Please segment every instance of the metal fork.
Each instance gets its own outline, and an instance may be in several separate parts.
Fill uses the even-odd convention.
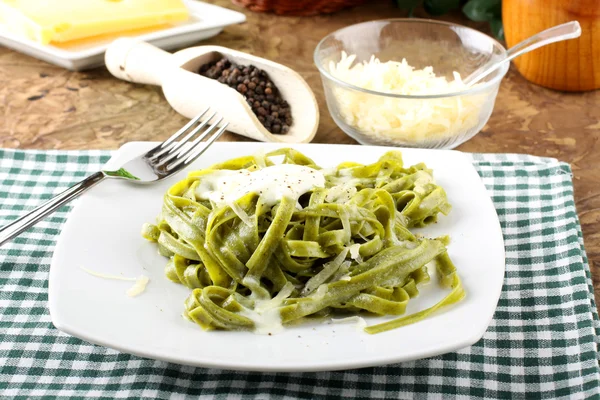
[[[223,118],[214,113],[200,123],[201,118],[209,112],[207,108],[164,142],[147,152],[131,160],[118,169],[111,171],[102,170],[90,176],[54,197],[27,214],[0,229],[0,246],[18,235],[63,205],[77,197],[90,188],[107,178],[123,179],[140,184],[147,184],[159,181],[172,175],[187,166],[202,154],[221,136],[228,124],[223,122]],[[210,123],[215,118],[216,122]]]

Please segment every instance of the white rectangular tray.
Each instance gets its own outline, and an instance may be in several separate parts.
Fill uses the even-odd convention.
[[[244,14],[217,6],[193,0],[183,0],[190,11],[190,19],[172,27],[139,35],[139,39],[166,50],[182,48],[219,34],[225,26],[244,22],[246,18]],[[52,45],[43,45],[34,41],[11,32],[0,23],[0,44],[14,50],[62,67],[75,71],[98,67],[104,65],[104,54],[107,47],[117,36],[113,36],[95,41],[85,43],[67,48],[63,48]]]

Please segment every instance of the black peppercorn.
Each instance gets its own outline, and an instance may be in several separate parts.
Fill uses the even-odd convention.
[[[245,97],[246,101],[259,120],[267,130],[273,133],[287,133],[293,121],[289,104],[282,98],[281,94],[266,72],[252,65],[245,66],[236,64],[224,57],[199,67],[199,74],[208,78],[215,79],[219,82],[227,85],[236,90]]]

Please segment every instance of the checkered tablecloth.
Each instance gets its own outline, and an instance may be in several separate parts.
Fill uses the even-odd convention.
[[[600,328],[593,296],[590,273],[574,202],[570,167],[553,159],[516,155],[473,155],[473,161],[492,197],[503,228],[506,248],[506,272],[503,290],[495,316],[483,338],[473,346],[440,356],[406,363],[348,371],[309,373],[259,373],[197,368],[140,358],[90,344],[57,331],[51,323],[47,305],[47,279],[52,252],[62,225],[68,216],[71,206],[66,206],[0,249],[0,399],[74,398],[120,398],[171,399],[192,398],[223,399],[278,399],[399,398],[403,399],[440,397],[526,399],[545,398],[600,398],[599,338]],[[0,150],[0,226],[5,224],[39,203],[100,168],[110,155],[101,151],[53,152]]]

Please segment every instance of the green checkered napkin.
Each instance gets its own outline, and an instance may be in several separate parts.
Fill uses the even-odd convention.
[[[197,368],[144,359],[87,343],[57,331],[51,323],[47,307],[47,276],[53,249],[60,230],[72,206],[67,206],[0,249],[0,398],[151,398],[266,399],[411,398],[437,399],[441,397],[530,399],[537,398],[600,398],[599,338],[600,326],[594,301],[589,268],[574,203],[570,167],[556,160],[518,155],[474,155],[473,161],[493,199],[503,228],[506,250],[506,275],[502,294],[495,316],[483,338],[473,346],[440,356],[406,363],[349,371],[309,373],[256,373]],[[39,203],[100,168],[109,157],[109,153],[97,151],[55,152],[0,150],[0,226],[5,224]]]

